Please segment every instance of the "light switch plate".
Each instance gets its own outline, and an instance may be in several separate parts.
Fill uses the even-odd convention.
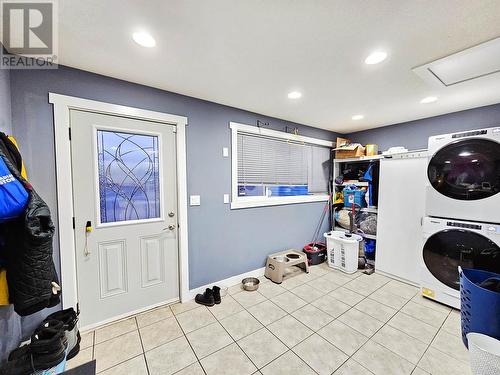
[[[190,206],[199,206],[201,203],[201,199],[200,195],[191,195],[190,198]]]
[[[229,194],[224,194],[224,199],[223,197],[224,203],[224,204],[228,204],[229,202]]]
[[[229,156],[229,152],[227,147],[223,147],[223,157],[227,157]]]

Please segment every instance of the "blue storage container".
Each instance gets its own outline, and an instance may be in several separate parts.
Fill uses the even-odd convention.
[[[375,260],[376,243],[375,240],[365,238],[364,240],[365,242],[364,247],[365,257],[370,260]]]
[[[352,207],[352,203],[360,207],[366,207],[366,202],[365,198],[366,190],[358,189],[351,189],[350,187],[346,187],[343,189],[344,199],[344,207]]]
[[[463,343],[468,347],[467,337],[466,336],[469,332],[480,333],[494,338],[500,341],[500,293],[483,288],[479,284],[490,278],[496,278],[500,279],[500,274],[484,271],[472,269],[461,269],[459,266],[460,284],[461,310],[461,327]]]
[[[304,195],[308,195],[308,186],[306,185],[279,185],[275,186],[271,186],[267,188],[271,191],[271,196],[291,196]]]

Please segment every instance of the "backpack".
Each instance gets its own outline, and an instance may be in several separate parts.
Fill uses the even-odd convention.
[[[7,166],[4,160],[0,156],[0,222],[3,222],[17,218],[22,215],[28,203],[29,195],[22,183],[15,178]]]

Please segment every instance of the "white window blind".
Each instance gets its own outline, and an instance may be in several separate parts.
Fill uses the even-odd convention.
[[[326,147],[253,134],[238,132],[237,140],[238,160],[238,185],[301,185],[308,186],[308,193],[327,193],[328,187],[330,149]]]

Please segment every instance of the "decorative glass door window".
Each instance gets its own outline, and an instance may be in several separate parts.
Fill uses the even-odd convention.
[[[134,220],[140,220],[160,218],[160,189],[158,136],[109,131],[105,130],[97,130],[98,178],[100,218],[101,223],[109,223]]]

